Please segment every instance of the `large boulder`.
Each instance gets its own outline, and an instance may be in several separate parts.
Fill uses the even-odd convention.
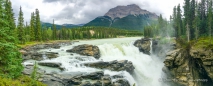
[[[130,73],[133,73],[134,69],[135,69],[131,61],[125,60],[120,60],[122,61],[113,60],[115,61],[107,62],[102,61],[91,63],[84,63],[85,66],[97,68],[104,69],[108,69],[114,71],[126,71]]]
[[[57,58],[58,57],[58,53],[56,52],[47,52],[43,54],[49,59]]]
[[[85,44],[83,45],[79,45],[74,47],[73,49],[67,50],[67,52],[77,53],[78,54],[86,56],[92,56],[96,58],[97,59],[101,58],[100,57],[100,51],[98,47],[96,46]]]
[[[138,47],[140,52],[142,52],[149,55],[150,53],[150,48],[151,42],[149,41],[152,41],[148,38],[144,38],[137,40],[134,42],[134,46]]]

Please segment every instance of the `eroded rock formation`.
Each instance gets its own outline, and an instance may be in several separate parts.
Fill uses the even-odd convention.
[[[142,52],[149,55],[150,53],[150,48],[151,42],[149,41],[152,41],[148,38],[144,38],[137,40],[134,42],[134,46],[138,47],[140,52]]]
[[[173,50],[168,53],[164,62],[165,66],[163,69],[164,72],[168,75],[167,78],[172,80],[175,83],[182,86],[209,86],[213,84],[213,66],[212,61],[213,63],[213,56],[212,58],[213,52],[213,50],[212,49],[202,48],[198,48],[192,47],[188,50],[183,48],[179,48]]]
[[[73,49],[67,50],[67,52],[77,53],[78,54],[88,56],[92,56],[96,58],[97,59],[101,58],[100,57],[100,51],[98,47],[96,46],[85,44],[83,45],[79,45],[74,47]]]

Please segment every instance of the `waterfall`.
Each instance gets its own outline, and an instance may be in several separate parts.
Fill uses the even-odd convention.
[[[148,55],[144,54],[141,52],[139,52],[138,48],[133,45],[133,42],[130,43],[122,44],[113,44],[107,43],[98,46],[101,52],[101,59],[105,61],[120,60],[127,60],[132,61],[132,62],[135,67],[134,74],[131,76],[125,75],[126,77],[126,79],[133,78],[131,77],[135,78],[133,80],[129,80],[132,86],[135,82],[137,86],[158,86],[162,83],[157,80],[161,78],[162,68],[163,66],[163,62],[161,62],[154,58],[159,58],[154,55]],[[152,48],[152,41],[151,43],[151,50]]]

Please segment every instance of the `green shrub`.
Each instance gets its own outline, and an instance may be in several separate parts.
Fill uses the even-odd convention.
[[[4,43],[0,42],[0,76],[3,77],[11,78],[15,78],[21,75],[21,71],[23,70],[23,67],[21,63],[22,63],[22,58],[20,53],[17,47],[14,43]]]
[[[37,84],[32,84],[31,82],[33,81],[30,77],[26,76],[21,76],[16,79],[2,78],[0,76],[0,86],[46,86],[46,85],[40,82],[36,81],[34,82]]]

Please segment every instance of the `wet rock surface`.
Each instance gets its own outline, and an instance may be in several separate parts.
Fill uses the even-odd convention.
[[[39,46],[24,48],[26,49],[21,49],[20,51],[23,55],[24,61],[29,60],[37,61],[38,66],[37,71],[38,81],[40,81],[48,85],[49,86],[131,86],[129,83],[122,74],[116,75],[112,75],[104,74],[103,70],[120,71],[126,71],[130,73],[132,73],[135,69],[131,61],[126,60],[116,61],[118,60],[107,62],[87,63],[83,63],[79,65],[84,65],[88,67],[92,67],[102,69],[104,69],[97,72],[87,73],[87,71],[83,72],[75,73],[61,73],[64,72],[65,68],[62,68],[62,63],[58,62],[56,62],[42,61],[45,55],[46,59],[50,59],[57,58],[59,54],[56,52],[41,52],[43,53],[37,52],[41,49],[45,49],[50,47],[43,45],[37,45]],[[78,57],[80,56],[74,57],[74,58],[80,61],[84,61],[88,59],[86,56],[92,56],[99,60],[100,56],[100,52],[97,46],[89,45],[79,45],[81,46],[77,46],[70,50],[67,50],[67,52],[71,52],[80,54],[81,55],[85,55],[85,57]],[[31,64],[27,63],[27,65],[24,65],[24,69],[22,73],[25,75],[31,76],[33,69],[34,65],[32,61]],[[46,71],[46,68],[50,68],[50,70]],[[53,46],[53,47],[58,49],[58,47],[57,46]]]
[[[65,74],[51,73],[47,73],[41,69],[38,69],[37,73],[40,74],[38,80],[49,86],[131,86],[127,80],[123,78],[113,78],[113,79],[117,79],[113,82],[112,83],[112,76],[108,75],[105,75],[103,71],[101,71],[90,73],[71,74]],[[25,68],[23,72],[23,74],[30,76],[30,73],[31,75],[33,69],[33,65],[29,66],[25,66]]]
[[[42,69],[38,68],[37,71],[38,76],[39,76],[38,80],[48,85],[49,86],[131,86],[128,81],[128,80],[125,79],[123,75],[115,75],[111,76],[106,74],[105,75],[103,71],[94,72],[90,73],[83,72],[74,74],[73,73],[69,74],[70,73],[65,74],[57,73],[59,72],[54,72],[48,73]],[[54,62],[56,63],[50,62],[38,62],[38,65],[46,66],[56,68],[61,67],[61,63]],[[30,76],[33,71],[33,69],[34,65],[32,64],[27,64],[29,65],[25,65],[24,71],[22,73],[26,75]],[[113,63],[121,64],[128,63],[128,61],[114,61]],[[114,79],[114,81],[111,80]],[[108,62],[111,63],[113,62]],[[120,70],[121,71],[124,69]]]
[[[93,45],[83,44],[85,45],[79,45],[74,47],[73,49],[67,50],[67,52],[77,53],[78,54],[86,56],[92,56],[96,58],[97,59],[101,58],[100,57],[100,51],[98,47]]]
[[[50,52],[52,51],[48,52],[38,52],[39,50],[44,49],[52,49],[50,48],[56,49],[60,49],[61,45],[62,46],[72,45],[74,43],[70,41],[66,41],[68,42],[61,42],[53,43],[39,44],[31,46],[30,46],[20,49],[20,51],[22,54],[23,60],[26,61],[24,60],[29,60],[33,59],[34,60],[40,61],[45,59],[44,57],[46,57],[46,59],[50,59],[56,58],[58,57],[58,53],[56,52]]]
[[[135,69],[131,61],[125,60],[120,60],[122,61],[113,60],[115,61],[107,62],[102,61],[91,63],[86,63],[83,65],[90,67],[98,68],[103,69],[108,69],[114,71],[126,71],[130,73],[133,73],[134,69]]]
[[[151,39],[147,38],[143,38],[138,40],[137,39],[134,43],[134,46],[138,47],[140,52],[142,52],[146,54],[150,55],[150,49],[151,41],[150,43]]]

